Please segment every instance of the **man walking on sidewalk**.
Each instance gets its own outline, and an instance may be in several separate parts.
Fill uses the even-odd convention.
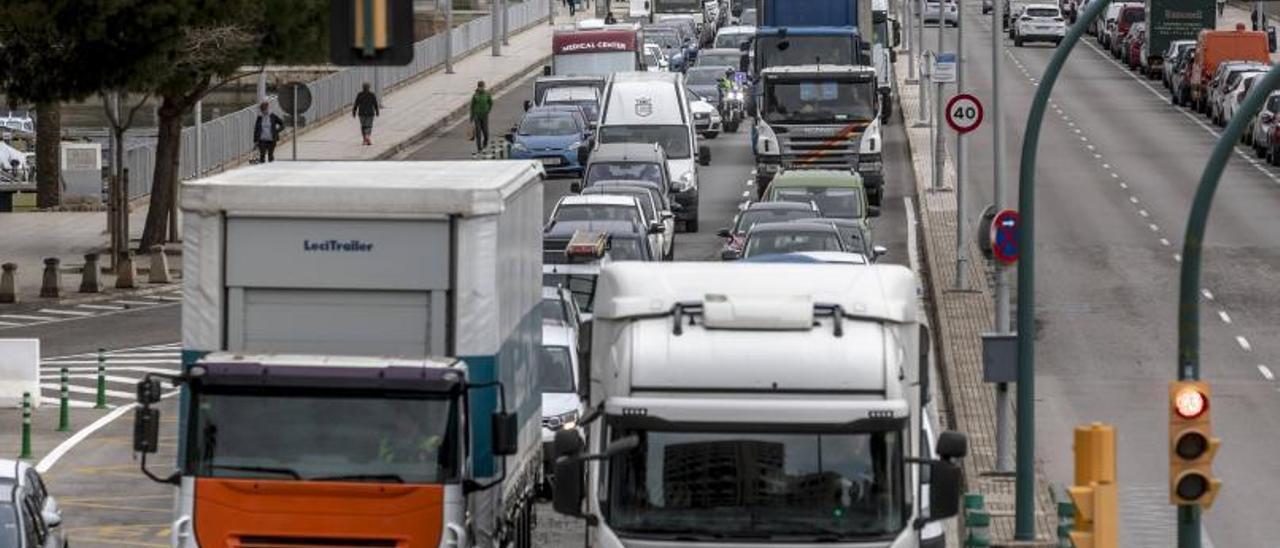
[[[274,151],[279,135],[283,130],[285,126],[281,118],[277,115],[270,112],[270,103],[264,100],[260,106],[260,112],[256,120],[253,137],[258,150],[258,163],[274,162]]]
[[[492,107],[493,100],[490,94],[486,91],[484,81],[479,81],[470,102],[470,116],[473,126],[477,153],[481,152],[487,147],[489,138],[488,117]]]
[[[353,105],[352,116],[359,118],[364,145],[371,145],[371,135],[374,119],[381,114],[376,95],[371,90],[371,85],[367,82],[363,84],[363,90],[357,94]]]

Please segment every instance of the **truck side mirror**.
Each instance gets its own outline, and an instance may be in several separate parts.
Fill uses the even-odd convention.
[[[585,449],[585,443],[581,435],[577,429],[563,429],[556,431],[552,444],[553,453],[550,457],[554,460],[558,460],[561,458],[572,458],[577,459]]]
[[[984,210],[980,217],[977,228],[976,238],[981,252],[986,259],[993,260],[994,256],[991,239],[991,227],[997,212],[995,204],[989,204]]]
[[[949,460],[967,456],[967,438],[964,434],[953,431],[944,431],[939,436],[936,445],[936,453],[943,459]]]
[[[497,412],[492,415],[491,420],[493,454],[497,456],[507,456],[517,453],[519,432],[517,417],[514,413]]]
[[[585,465],[581,459],[570,457],[558,457],[554,465],[554,472],[552,488],[552,502],[553,508],[557,513],[580,518],[585,517],[581,508],[585,490],[584,477]]]
[[[961,472],[958,464],[942,461],[933,461],[927,464],[931,479],[929,485],[929,512],[928,521],[936,521],[952,517],[958,514],[960,502],[960,488]]]
[[[143,405],[136,409],[134,419],[133,448],[134,452],[144,454],[155,453],[158,449],[158,442],[160,418],[160,410]]]
[[[542,72],[544,76],[548,76],[552,75],[552,67],[548,65],[544,65],[542,68]]]
[[[711,155],[709,147],[705,145],[700,145],[698,149],[698,161],[699,165],[704,166],[709,166],[711,162]]]

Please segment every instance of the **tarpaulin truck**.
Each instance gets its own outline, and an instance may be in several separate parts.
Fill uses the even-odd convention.
[[[1148,76],[1155,77],[1162,73],[1163,57],[1171,42],[1178,40],[1196,40],[1201,30],[1214,29],[1216,24],[1216,15],[1215,0],[1147,0],[1145,12],[1146,22],[1146,44]]]
[[[535,161],[493,162],[283,162],[250,167],[183,184],[184,265],[182,324],[184,374],[168,379],[181,386],[177,471],[162,479],[147,469],[145,455],[155,449],[160,379],[151,375],[140,384],[134,443],[147,476],[173,484],[177,491],[172,543],[178,547],[353,546],[530,546],[533,491],[541,479],[540,396],[531,383],[540,342],[542,169]]]
[[[928,389],[927,335],[918,320],[917,277],[902,266],[615,262],[602,268],[597,293],[589,374],[580,384],[590,405],[579,424],[589,431],[585,440],[569,430],[556,434],[553,503],[558,512],[586,518],[590,547],[781,546],[919,547],[926,523],[955,515],[959,504],[959,467],[949,460],[966,454],[966,437],[953,431],[940,434],[932,452],[922,418]]]

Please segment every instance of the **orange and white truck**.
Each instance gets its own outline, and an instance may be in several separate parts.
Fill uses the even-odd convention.
[[[174,547],[361,546],[412,547],[531,546],[532,501],[541,477],[540,395],[532,383],[540,344],[542,169],[535,161],[490,162],[280,162],[235,170],[183,185],[184,266],[182,324],[184,373],[176,377],[150,376],[140,383],[134,443],[147,476],[173,485],[176,491],[171,543]],[[176,472],[162,478],[145,459],[157,449],[162,380],[179,386]]]

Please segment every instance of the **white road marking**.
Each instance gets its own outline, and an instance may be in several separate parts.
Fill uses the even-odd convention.
[[[0,321],[0,326],[4,326],[15,327],[26,325],[27,324],[16,323],[6,322]]]
[[[1119,177],[1119,175],[1117,173],[1111,172],[1110,175],[1113,178],[1118,179]]]
[[[83,308],[95,310],[99,310],[118,311],[126,309],[122,306],[105,305],[85,304],[81,304],[79,305],[75,305],[79,308]]]
[[[1201,294],[1208,300],[1214,300],[1214,295],[1206,288],[1202,288],[1201,290]]]
[[[1138,204],[1139,202],[1138,198],[1135,196],[1131,195],[1129,198],[1130,202],[1134,204]]]
[[[1165,238],[1161,238],[1160,241],[1161,244],[1166,247],[1171,246],[1171,242],[1169,240]]]
[[[112,367],[108,367],[106,371],[113,372],[161,373],[171,374],[176,372],[177,361],[172,361],[168,363],[175,366],[175,368],[144,367],[140,366]],[[71,367],[66,367],[69,373],[95,373],[97,369],[96,366],[75,366]],[[41,373],[42,377],[56,378],[60,375],[59,368],[45,368],[45,372]],[[58,362],[50,363],[46,362],[46,365],[58,365]]]
[[[89,436],[100,429],[136,407],[136,402],[115,409],[79,431],[57,446],[36,464],[37,471],[43,474],[48,472],[50,468],[58,462],[64,455]]]
[[[1111,168],[1110,164],[1106,163],[1103,163],[1102,165],[1103,169],[1111,169]]]
[[[1274,380],[1274,376],[1271,370],[1265,365],[1259,364],[1257,367],[1261,375],[1268,381]]]
[[[83,409],[96,407],[95,402],[77,400],[68,398],[68,407],[73,408],[81,408]],[[41,396],[41,403],[44,405],[48,405],[53,406],[60,405],[60,399],[56,397]]]
[[[116,300],[110,302],[114,304],[119,304],[129,306],[153,306],[157,304],[156,302],[152,301],[145,301],[123,300]]]
[[[1180,263],[1182,260],[1182,256],[1179,254],[1174,254],[1173,257],[1175,261]]]
[[[1149,228],[1154,232],[1158,232],[1160,230],[1159,229],[1158,225],[1154,224],[1149,224]]]
[[[1144,209],[1140,209],[1139,212],[1140,216],[1141,216],[1145,218],[1149,218],[1150,215],[1148,211]]]
[[[1122,181],[1118,183],[1122,189],[1128,189],[1128,184]]]
[[[742,198],[743,196],[745,198],[749,196],[749,191],[745,191],[745,189],[742,194]]]
[[[42,389],[51,390],[55,391],[59,390],[58,382],[61,377],[61,372],[57,373],[42,375],[40,379],[50,381],[41,385]],[[107,382],[135,385],[140,379],[131,377],[123,377],[111,375],[104,375],[104,380]],[[91,380],[96,380],[98,376],[94,373],[78,373],[74,374],[68,373],[68,379]],[[169,373],[173,373],[173,371],[165,371]]]
[[[1088,140],[1088,138],[1083,136],[1081,136],[1080,139],[1083,142],[1087,142]]]
[[[1222,321],[1227,324],[1231,324],[1232,322],[1231,318],[1226,311],[1219,310],[1218,313],[1219,316]]]
[[[1236,336],[1236,341],[1243,350],[1247,352],[1251,352],[1252,348],[1249,342],[1245,337],[1241,336]]]
[[[907,245],[909,265],[913,272],[920,272],[918,253],[916,238],[916,216],[912,199],[908,196],[904,196],[904,204],[906,213],[907,235]]]
[[[14,315],[0,315],[0,318],[34,321],[40,322],[57,320],[60,318],[54,317],[43,316],[21,315]]]
[[[178,360],[172,358],[168,359],[113,359],[109,356],[105,363],[107,368],[112,368],[117,365],[146,365],[171,364]],[[68,365],[97,365],[97,359],[80,359],[78,360],[67,360],[45,361],[44,364]]]
[[[56,314],[78,317],[93,316],[93,312],[65,310],[47,309],[42,309],[37,312],[47,314]]]

